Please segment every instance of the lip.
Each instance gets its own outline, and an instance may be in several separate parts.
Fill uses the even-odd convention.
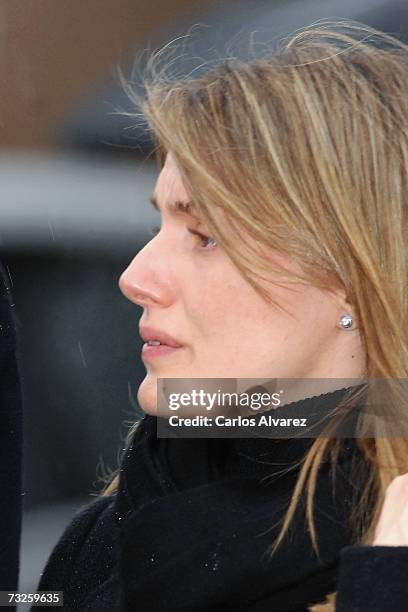
[[[145,326],[140,326],[139,333],[142,339],[146,342],[153,340],[158,340],[163,345],[167,347],[176,348],[181,348],[182,346],[177,340],[167,333],[159,329]],[[151,348],[156,348],[154,347],[148,347]]]
[[[146,343],[142,346],[141,357],[142,361],[146,361],[160,357],[163,357],[178,351],[183,347],[174,347],[166,345],[151,346]]]
[[[155,328],[144,326],[140,326],[139,333],[141,337],[145,342],[143,345],[141,353],[141,359],[145,361],[156,358],[166,356],[184,347],[179,342],[164,331]],[[162,343],[157,346],[148,345],[148,340],[158,340]]]

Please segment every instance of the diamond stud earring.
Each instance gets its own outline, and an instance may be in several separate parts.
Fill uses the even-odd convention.
[[[340,317],[339,324],[341,328],[346,330],[351,328],[353,324],[353,319],[351,315],[350,314],[346,314]]]

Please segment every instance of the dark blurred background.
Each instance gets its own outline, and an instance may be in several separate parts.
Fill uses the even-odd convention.
[[[406,0],[221,0],[157,0],[151,3],[138,0],[0,0],[0,73],[2,82],[0,112],[0,257],[8,271],[17,309],[25,404],[24,513],[20,591],[34,590],[48,554],[76,509],[100,488],[99,480],[109,468],[116,468],[128,427],[140,411],[134,398],[144,374],[137,327],[141,311],[124,299],[118,288],[119,275],[144,244],[159,218],[148,203],[158,171],[150,140],[142,123],[117,112],[134,110],[118,82],[117,67],[130,79],[136,77],[137,92],[148,53],[188,33],[187,54],[176,59],[173,67],[180,76],[205,70],[204,61],[215,62],[227,54],[247,56],[251,36],[260,53],[266,52],[263,43],[269,43],[319,19],[354,19],[408,40],[408,4]]]

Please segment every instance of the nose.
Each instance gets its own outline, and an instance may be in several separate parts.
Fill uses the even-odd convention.
[[[165,262],[165,258],[161,257],[157,251],[153,252],[151,248],[153,241],[151,241],[137,254],[129,265],[120,276],[119,283],[119,287],[123,294],[132,302],[143,307],[153,306],[153,305],[165,307],[170,305],[173,300],[173,291],[169,277],[169,271]]]

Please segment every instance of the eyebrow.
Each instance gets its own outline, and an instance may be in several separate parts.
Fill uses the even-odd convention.
[[[170,213],[174,215],[185,214],[189,214],[195,216],[194,212],[196,207],[192,201],[185,202],[177,200],[168,204],[166,208]],[[158,202],[155,196],[150,197],[150,202],[155,209],[159,211],[161,210],[158,204]]]

